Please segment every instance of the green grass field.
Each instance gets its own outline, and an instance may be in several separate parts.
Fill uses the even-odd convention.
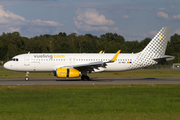
[[[45,86],[0,86],[0,120],[60,120],[58,119],[67,120],[105,120],[103,119],[110,120],[180,120],[180,85],[114,85],[104,86],[96,85],[82,86],[78,85],[66,86],[49,86],[43,85]]]

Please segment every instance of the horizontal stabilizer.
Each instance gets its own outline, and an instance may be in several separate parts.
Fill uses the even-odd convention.
[[[152,60],[156,60],[155,61],[159,63],[157,64],[169,61],[174,60],[175,57],[173,56],[167,55],[165,55],[159,58],[155,58]]]

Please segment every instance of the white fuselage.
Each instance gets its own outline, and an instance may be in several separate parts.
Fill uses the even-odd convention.
[[[113,58],[114,54],[107,54],[109,53],[103,54],[96,54],[98,53],[90,54],[86,53],[82,54],[72,53],[66,54],[68,53],[41,53],[35,54],[37,53],[32,53],[30,54],[23,54],[13,57],[14,60],[9,61],[5,63],[4,67],[9,70],[30,72],[34,71],[35,72],[49,72],[56,71],[57,68],[65,67],[67,66],[71,68],[72,65],[72,67],[75,65],[88,64],[94,62],[102,61],[104,62],[108,61]],[[131,70],[130,66],[131,66],[137,57],[138,56],[138,52],[137,54],[126,54],[120,53],[115,62],[109,63],[107,63],[107,66],[101,70],[98,71],[98,70],[94,72],[108,71],[110,72],[113,71],[122,71]],[[134,69],[138,69],[136,68],[131,68]]]

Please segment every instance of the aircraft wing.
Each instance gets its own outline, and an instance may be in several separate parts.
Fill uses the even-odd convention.
[[[101,67],[106,68],[106,66],[107,64],[105,63],[110,63],[116,61],[117,58],[121,50],[119,50],[111,60],[105,62],[101,61],[88,63],[87,64],[73,65],[72,67],[81,71],[83,70],[92,71],[95,69],[100,69],[97,67]]]
[[[112,62],[116,61],[117,58],[121,50],[118,50],[118,51],[115,55],[111,60],[105,62],[101,61],[96,62],[92,62],[84,64],[81,64],[69,66],[62,66],[65,67],[70,68],[68,67],[73,68],[74,68],[81,71],[94,71],[94,69],[98,69],[96,70],[100,69],[97,67],[101,67],[106,68],[106,64],[107,65],[106,63],[112,63]]]

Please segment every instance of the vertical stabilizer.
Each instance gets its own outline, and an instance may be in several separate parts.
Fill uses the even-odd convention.
[[[166,50],[167,44],[169,38],[170,30],[172,28],[168,27],[163,27],[150,42],[142,51],[141,53],[146,54],[151,54],[152,56],[152,53],[154,57],[159,57],[164,55]]]
[[[146,67],[157,64],[159,62],[154,59],[162,58],[163,58],[163,57],[165,53],[169,37],[170,31],[171,28],[169,27],[163,27],[149,43],[141,52],[137,53],[137,57],[130,66],[129,68],[130,70],[132,69],[136,69]]]

